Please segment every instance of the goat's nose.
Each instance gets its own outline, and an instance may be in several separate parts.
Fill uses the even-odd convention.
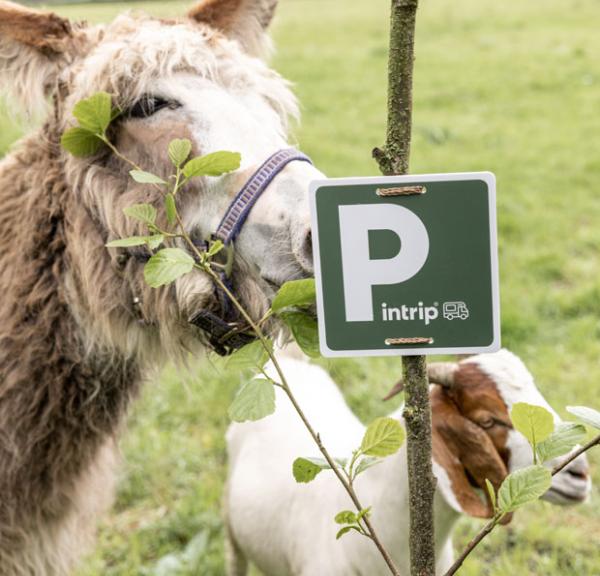
[[[293,251],[298,262],[305,272],[313,275],[313,256],[312,233],[311,229],[308,227],[300,237],[295,250]]]
[[[571,477],[575,479],[582,480],[586,481],[589,477],[590,473],[589,464],[586,458],[578,458],[572,462],[565,468],[565,472]]]

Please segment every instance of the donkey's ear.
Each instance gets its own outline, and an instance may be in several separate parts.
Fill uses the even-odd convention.
[[[444,390],[437,389],[432,398],[433,406],[433,446],[435,462],[444,469],[448,478],[439,480],[439,486],[447,502],[454,507],[458,506],[457,511],[479,518],[492,518],[493,511],[485,480],[490,480],[496,492],[509,472],[492,441],[485,431],[462,415]]]
[[[11,93],[24,104],[28,111],[32,112],[43,105],[47,97],[54,89],[58,75],[68,59],[73,39],[73,31],[69,22],[53,13],[30,9],[14,3],[0,0],[0,88]]]
[[[274,15],[278,0],[201,0],[189,13],[189,17],[196,21],[208,24],[212,27],[223,32],[229,37],[237,39],[248,53],[257,56],[264,56],[270,48],[270,42],[266,31]]]

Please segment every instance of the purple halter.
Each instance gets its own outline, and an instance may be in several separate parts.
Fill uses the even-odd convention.
[[[279,150],[268,158],[248,180],[231,203],[213,235],[213,239],[221,240],[226,247],[230,246],[238,236],[253,207],[275,178],[290,162],[297,161],[312,163],[310,158],[294,148]],[[236,332],[237,324],[237,314],[230,300],[222,290],[216,289],[218,299],[221,304],[222,314],[218,316],[206,310],[200,311],[191,318],[190,322],[205,331],[209,337],[209,342],[218,354],[226,355],[243,346],[254,339],[251,335]],[[223,271],[222,280],[232,290],[229,279]]]
[[[292,161],[300,161],[312,163],[312,159],[295,149],[291,148],[281,150],[270,156],[250,178],[243,187],[230,205],[214,234],[215,238],[221,240],[225,246],[235,240],[254,205],[276,176]]]

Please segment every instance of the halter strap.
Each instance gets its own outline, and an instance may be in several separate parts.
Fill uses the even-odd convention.
[[[294,148],[279,150],[269,157],[248,180],[233,200],[212,237],[222,241],[225,246],[230,246],[239,234],[254,205],[279,173],[292,161],[301,161],[313,164],[310,158]],[[239,348],[254,340],[253,336],[237,331],[239,319],[235,309],[226,293],[215,285],[215,292],[221,308],[221,314],[217,315],[208,310],[201,310],[188,321],[205,331],[213,348],[219,355],[227,355]],[[233,291],[233,286],[225,273],[221,271],[221,278],[224,284]]]
[[[233,200],[214,234],[215,238],[221,240],[224,245],[228,245],[237,238],[248,216],[254,205],[276,176],[292,161],[301,161],[313,164],[309,157],[295,149],[291,148],[281,150],[270,156],[250,178]]]

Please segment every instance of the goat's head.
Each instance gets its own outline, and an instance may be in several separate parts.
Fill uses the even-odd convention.
[[[202,241],[214,232],[232,199],[253,171],[277,150],[288,147],[288,119],[297,115],[297,105],[287,82],[267,66],[262,57],[270,45],[266,31],[274,12],[277,0],[202,0],[184,19],[164,20],[137,14],[124,14],[108,25],[89,27],[69,22],[53,14],[33,10],[0,0],[0,77],[31,108],[54,97],[55,113],[48,126],[54,137],[73,124],[72,113],[75,103],[100,91],[108,92],[122,113],[111,127],[110,138],[124,155],[143,168],[166,178],[172,171],[167,154],[168,143],[175,138],[187,138],[193,142],[193,155],[202,155],[223,149],[241,153],[242,167],[231,175],[193,180],[178,196],[178,206],[189,235]],[[253,315],[265,310],[273,290],[285,281],[313,274],[307,183],[321,174],[306,162],[291,163],[275,178],[252,211],[235,244],[234,286]],[[135,183],[127,176],[130,167],[105,149],[91,158],[79,159],[62,152],[66,180],[75,197],[71,203],[83,206],[91,217],[84,232],[90,237],[90,223],[97,228],[98,248],[108,240],[141,233],[137,224],[123,216],[122,208],[142,201],[162,205],[161,193]],[[139,263],[131,281],[142,294],[146,323],[160,325],[164,332],[176,333],[190,315],[214,297],[208,280],[200,275],[190,275],[177,281],[175,288],[152,294],[143,286]],[[98,281],[98,253],[84,283],[93,287]],[[113,249],[113,266],[122,254]],[[114,277],[111,292],[117,291]]]
[[[537,389],[532,376],[520,359],[506,349],[497,353],[475,356],[457,363],[441,363],[429,365],[430,382],[437,385],[431,390],[434,458],[437,465],[443,468],[448,478],[439,478],[440,489],[448,502],[459,511],[478,517],[491,517],[492,511],[484,480],[488,478],[497,490],[508,473],[533,463],[532,449],[526,439],[512,427],[509,413],[515,403],[522,402],[540,406],[551,412],[556,422],[560,422],[560,418]],[[553,503],[567,505],[584,501],[590,493],[591,485],[586,456],[581,456],[553,478],[552,486],[543,498]],[[483,490],[487,502],[482,500],[477,490]]]

